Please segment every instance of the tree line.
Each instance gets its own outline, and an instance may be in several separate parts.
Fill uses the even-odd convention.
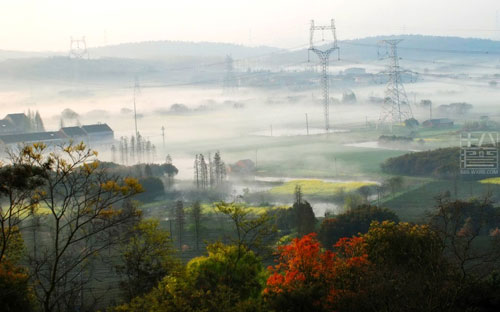
[[[448,148],[442,148],[430,151],[417,152],[405,154],[401,156],[390,158],[380,165],[382,169],[385,173],[413,176],[431,176],[441,178],[452,178],[459,175],[460,161],[460,149],[456,147],[452,147]]]
[[[130,139],[127,137],[121,137],[119,144],[117,149],[114,145],[111,146],[112,160],[114,162],[119,162],[125,165],[130,163],[153,162],[156,156],[156,148],[154,144],[152,144],[150,140],[146,139],[138,132],[136,136],[131,136]],[[116,157],[118,152],[119,158]]]
[[[212,159],[210,152],[207,158],[202,154],[195,155],[194,168],[194,180],[195,184],[198,189],[203,189],[216,188],[224,183],[227,177],[227,173],[226,166],[220,155],[220,151],[216,151]]]

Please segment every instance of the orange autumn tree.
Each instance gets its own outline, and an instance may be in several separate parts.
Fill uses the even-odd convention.
[[[26,311],[24,312],[34,311],[33,300],[33,294],[29,282],[29,274],[25,269],[14,264],[10,260],[5,260],[0,263],[0,296],[1,310],[5,312]]]
[[[270,308],[277,311],[331,311],[336,309],[338,298],[349,297],[351,292],[356,288],[351,282],[357,278],[347,278],[347,276],[360,276],[361,271],[366,271],[370,265],[364,252],[364,242],[362,238],[342,239],[336,244],[337,252],[324,250],[316,238],[316,234],[312,233],[301,238],[296,238],[288,245],[279,247],[279,257],[278,264],[268,268],[271,274],[267,282],[267,286],[264,292],[264,297]]]
[[[454,269],[444,258],[442,244],[437,234],[429,226],[386,221],[382,222],[373,221],[368,233],[350,238],[342,238],[334,246],[334,252],[323,249],[313,233],[302,238],[293,240],[291,244],[279,248],[278,264],[269,268],[270,274],[264,294],[266,302],[272,311],[454,311],[457,294],[456,274]]]

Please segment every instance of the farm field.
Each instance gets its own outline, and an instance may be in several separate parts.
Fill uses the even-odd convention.
[[[301,187],[303,195],[321,196],[336,195],[342,192],[350,192],[355,191],[364,186],[373,186],[378,184],[371,182],[326,182],[319,180],[294,180],[285,183],[282,185],[274,187],[269,191],[271,194],[284,195],[290,195],[294,194],[297,185]]]

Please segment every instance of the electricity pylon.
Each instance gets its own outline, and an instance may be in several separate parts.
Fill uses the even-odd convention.
[[[338,54],[338,59],[340,59],[340,52],[337,43],[336,30],[335,26],[335,22],[332,18],[331,25],[327,26],[315,26],[314,20],[311,21],[310,32],[310,46],[308,52],[312,51],[317,55],[320,60],[321,68],[322,66],[321,82],[323,97],[324,110],[325,126],[325,130],[327,134],[330,130],[329,107],[329,86],[328,71],[330,53],[331,55],[336,50]],[[327,31],[331,31],[333,37],[333,41],[328,45],[326,50],[323,50],[316,47],[314,43],[314,35],[316,31],[322,31],[322,41],[325,41],[324,33],[325,29]]]
[[[84,36],[80,39],[73,39],[73,37],[70,38],[70,47],[69,56],[70,58],[79,59],[89,59],[89,53],[88,51],[85,37]]]
[[[403,122],[408,119],[413,118],[413,114],[402,81],[401,73],[403,72],[399,65],[399,57],[397,51],[397,46],[403,39],[397,39],[395,40],[384,40],[378,43],[386,46],[387,50],[386,56],[389,60],[386,72],[388,79],[382,111],[380,116],[379,123],[384,123],[389,122],[391,125],[404,123]]]

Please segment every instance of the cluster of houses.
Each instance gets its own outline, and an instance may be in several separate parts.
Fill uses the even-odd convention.
[[[58,131],[33,131],[30,118],[23,113],[17,113],[15,114],[8,114],[4,119],[0,120],[0,145],[7,146],[40,142],[50,145],[63,144],[70,141],[77,142],[82,142],[93,146],[114,143],[114,131],[106,124],[96,124],[68,127],[63,127]]]

